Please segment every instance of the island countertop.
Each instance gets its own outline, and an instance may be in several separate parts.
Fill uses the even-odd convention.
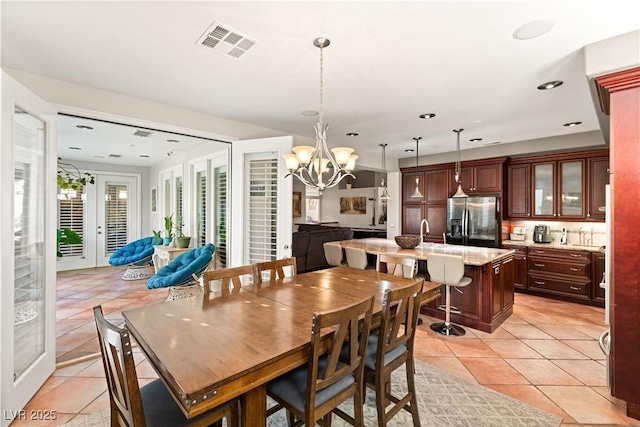
[[[450,254],[462,256],[465,265],[476,266],[481,266],[491,262],[498,261],[515,253],[514,249],[503,249],[476,247],[446,244],[428,243],[424,243],[413,249],[406,249],[400,248],[394,240],[377,238],[366,238],[341,241],[339,243],[343,248],[347,247],[364,249],[368,253],[377,255],[385,253],[395,253],[415,256],[418,260],[427,260],[430,253]]]

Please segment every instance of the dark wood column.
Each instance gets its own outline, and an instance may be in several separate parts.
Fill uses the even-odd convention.
[[[610,116],[610,157],[612,205],[608,214],[612,215],[612,233],[610,295],[611,321],[611,363],[612,395],[627,402],[627,415],[640,420],[640,219],[640,67],[630,69],[595,78],[602,111]]]

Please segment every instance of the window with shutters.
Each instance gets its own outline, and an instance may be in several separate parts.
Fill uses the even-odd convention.
[[[197,220],[197,229],[196,236],[197,246],[204,246],[207,242],[207,190],[208,186],[206,170],[201,170],[196,173],[196,202],[195,204]]]
[[[227,190],[227,166],[214,167],[215,207],[215,216],[214,220],[216,230],[214,243],[216,247],[218,268],[226,268],[227,264]]]
[[[245,205],[247,209],[245,213],[244,222],[246,231],[245,236],[244,255],[245,263],[253,263],[277,259],[277,182],[278,160],[274,158],[260,159],[258,155],[247,155],[246,159],[245,194]]]
[[[78,234],[82,239],[83,243],[79,244],[60,244],[60,251],[63,257],[76,256],[85,256],[85,247],[86,243],[85,236],[85,221],[86,209],[85,196],[84,192],[85,188],[83,188],[75,191],[75,194],[59,197],[58,202],[58,229],[62,229],[69,228]]]
[[[174,219],[177,223],[178,218],[183,218],[184,214],[183,205],[183,180],[182,176],[177,176],[174,178],[175,184],[175,205],[176,207]]]
[[[106,222],[105,226],[106,230],[105,249],[105,254],[111,254],[128,242],[128,223],[127,212],[128,194],[126,185],[107,184],[105,198],[105,218]]]

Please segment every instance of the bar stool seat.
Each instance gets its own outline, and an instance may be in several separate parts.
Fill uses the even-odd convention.
[[[462,257],[457,255],[443,254],[434,254],[428,255],[427,266],[430,277],[430,281],[441,284],[446,286],[445,322],[438,322],[430,325],[431,329],[441,334],[449,336],[461,336],[465,335],[465,330],[461,327],[450,322],[451,308],[451,287],[459,288],[467,286],[472,283],[472,278],[464,276],[464,262]]]

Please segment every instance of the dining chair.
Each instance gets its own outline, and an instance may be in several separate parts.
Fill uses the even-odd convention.
[[[266,412],[270,415],[285,407],[289,414],[289,425],[299,425],[314,426],[316,422],[323,426],[331,426],[332,412],[357,427],[364,427],[363,372],[363,365],[370,328],[374,298],[370,297],[340,308],[314,313],[312,319],[311,343],[309,360],[307,364],[290,371],[267,383],[267,394],[278,403]],[[343,402],[353,397],[354,418],[336,407]]]
[[[356,248],[344,247],[347,261],[349,267],[357,268],[362,270],[367,269],[368,264],[367,255],[365,250],[360,248]]]
[[[371,331],[368,343],[364,366],[365,384],[376,391],[376,404],[379,426],[385,426],[399,411],[403,409],[411,413],[414,427],[420,426],[414,375],[415,370],[414,361],[414,340],[424,281],[422,279],[412,285],[394,289],[387,289],[384,295],[380,327]],[[407,387],[405,396],[400,397],[392,395],[391,382],[391,373],[404,365],[406,369]],[[393,405],[387,410],[390,401]]]
[[[472,283],[472,278],[464,276],[465,265],[462,257],[458,255],[433,253],[428,256],[427,267],[430,277],[430,282],[439,283],[446,286],[445,307],[445,322],[437,322],[430,325],[431,329],[441,334],[449,336],[461,336],[465,335],[465,330],[460,326],[451,323],[450,319],[452,310],[451,301],[451,287],[459,288],[467,286]]]
[[[264,279],[263,275],[267,271],[269,280],[276,279],[282,279],[286,277],[294,277],[297,275],[296,258],[293,257],[270,261],[255,263],[256,268],[255,283],[260,285]],[[288,275],[284,272],[287,267],[290,273]]]
[[[217,281],[220,286],[220,290],[223,294],[239,290],[243,285],[253,282],[257,274],[255,264],[209,271],[205,271],[202,278],[205,298],[208,298],[211,291],[211,281]]]
[[[417,258],[410,256],[406,256],[394,254],[381,254],[378,258],[377,272],[383,270],[383,263],[386,267],[386,272],[395,276],[401,276],[407,278],[412,278],[416,277],[417,269]]]
[[[212,409],[192,419],[186,418],[161,380],[157,379],[139,389],[139,387],[129,332],[126,328],[119,328],[106,320],[100,305],[93,308],[94,315],[109,394],[111,414],[111,426],[146,427],[167,426],[165,427],[220,425],[221,420],[226,418],[228,426],[239,426],[239,410],[238,401],[234,400],[228,403]]]
[[[343,251],[342,247],[339,243],[333,242],[324,242],[323,245],[325,258],[328,264],[332,266],[341,266],[343,261]]]

